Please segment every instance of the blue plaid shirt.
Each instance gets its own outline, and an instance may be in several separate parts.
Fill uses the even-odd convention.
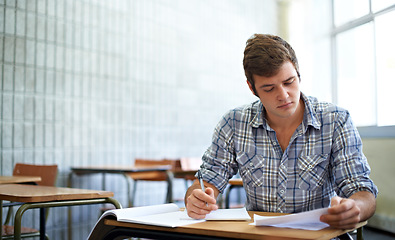
[[[347,198],[358,191],[368,191],[377,196],[377,188],[369,178],[370,170],[367,160],[362,151],[362,143],[358,132],[351,119],[349,112],[329,103],[318,102],[316,98],[308,97],[301,93],[301,97],[305,104],[305,108],[303,121],[294,133],[286,150],[283,152],[277,140],[275,131],[271,128],[265,119],[265,112],[262,104],[259,100],[248,105],[234,109],[225,114],[216,127],[213,135],[212,144],[204,154],[201,169],[204,180],[216,186],[220,192],[224,191],[230,178],[238,172],[242,178],[247,197],[246,206],[247,210],[294,213],[330,206],[330,199],[336,195]]]

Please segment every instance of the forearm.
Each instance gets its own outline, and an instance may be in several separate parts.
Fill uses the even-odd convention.
[[[374,213],[376,209],[376,200],[375,196],[371,193],[367,191],[361,191],[353,194],[349,199],[353,199],[356,203],[360,210],[360,221],[364,221],[370,218]]]

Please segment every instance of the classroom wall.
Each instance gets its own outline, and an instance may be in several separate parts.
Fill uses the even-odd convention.
[[[395,233],[395,210],[394,206],[395,200],[394,188],[393,184],[395,181],[395,163],[394,159],[395,153],[395,138],[363,138],[363,150],[371,167],[371,177],[376,185],[378,186],[379,192],[377,199],[377,206],[375,215],[368,221],[368,225],[376,228]]]
[[[11,175],[15,162],[59,165],[58,186],[65,186],[71,166],[95,164],[132,164],[135,157],[159,158],[200,157],[210,142],[212,131],[220,117],[227,109],[256,100],[246,85],[242,65],[242,59],[245,42],[254,32],[277,34],[276,0],[223,0],[217,1],[187,0],[118,0],[114,1],[98,0],[0,0],[0,161],[0,174]],[[84,239],[99,215],[97,206],[73,207],[73,239]],[[47,229],[51,239],[65,239],[67,235],[67,208],[51,209]],[[140,186],[136,205],[161,204],[165,198],[165,186],[148,184]],[[126,183],[121,176],[108,176],[107,181],[108,190],[115,191],[115,198],[126,205]],[[80,176],[73,180],[74,187],[101,189],[101,176],[86,177]],[[183,182],[175,187],[175,198],[183,196],[185,189]],[[37,212],[24,215],[25,225],[38,217]]]

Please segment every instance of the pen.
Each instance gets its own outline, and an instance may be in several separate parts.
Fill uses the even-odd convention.
[[[202,171],[198,170],[198,177],[202,191],[205,192],[205,189],[202,177],[201,172]],[[207,202],[206,205],[207,206],[208,206]]]

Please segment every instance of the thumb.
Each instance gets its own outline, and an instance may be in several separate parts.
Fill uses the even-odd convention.
[[[337,196],[336,196],[332,198],[331,201],[331,207],[333,207],[339,205],[341,201],[341,198]]]

